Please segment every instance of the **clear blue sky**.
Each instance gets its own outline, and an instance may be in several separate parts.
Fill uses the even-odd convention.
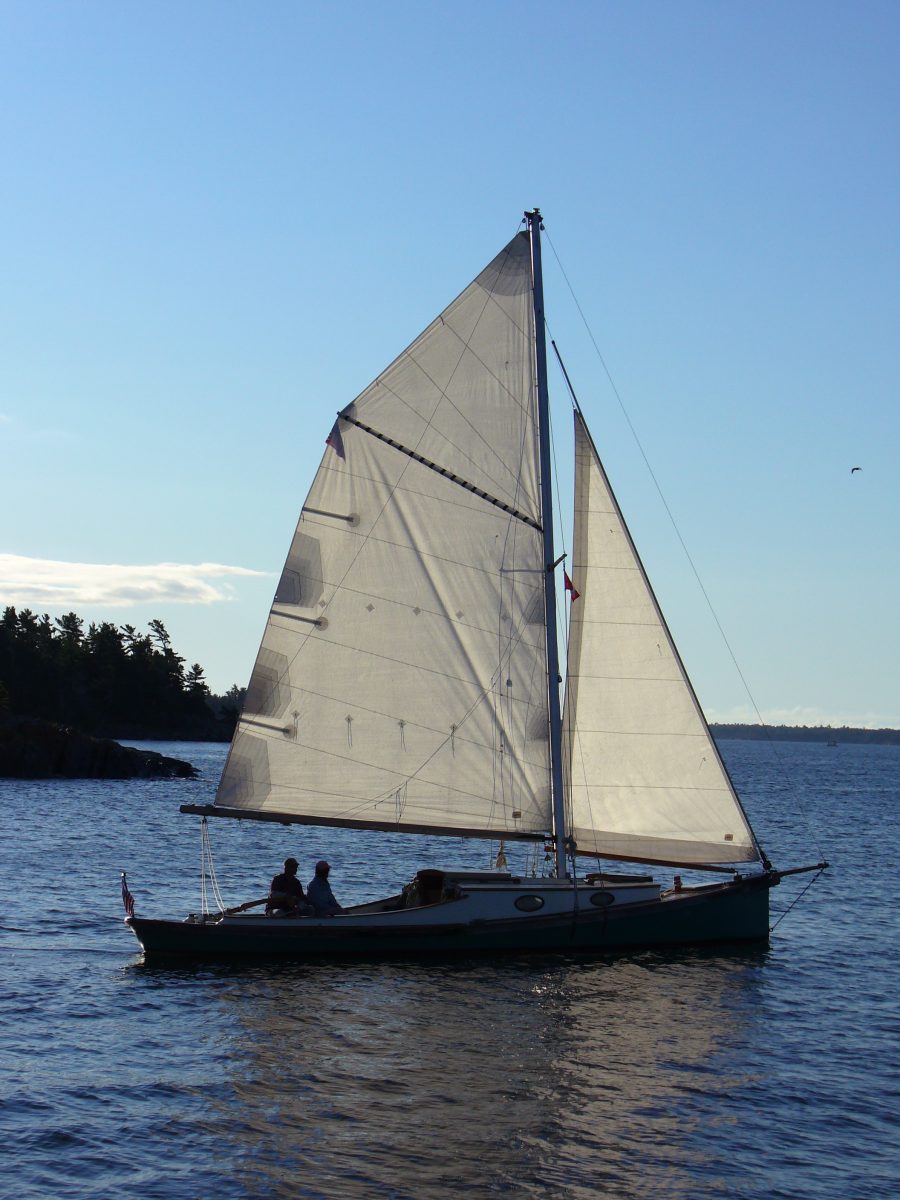
[[[759,707],[768,720],[900,725],[898,674],[898,70],[900,7],[895,3],[483,3],[27,3],[0,4],[0,460],[4,500],[0,522],[0,602],[140,625],[160,616],[187,662],[201,661],[215,690],[247,680],[278,571],[332,418],[514,234],[523,208],[537,205]],[[702,700],[711,719],[752,718],[752,708],[696,587],[548,245],[548,318]]]

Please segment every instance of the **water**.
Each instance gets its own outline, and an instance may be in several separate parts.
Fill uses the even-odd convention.
[[[767,950],[627,953],[607,960],[517,959],[467,963],[159,968],[142,965],[131,933],[121,924],[118,871],[125,867],[141,913],[180,916],[199,905],[199,840],[196,820],[178,815],[178,804],[210,797],[225,747],[169,746],[204,769],[194,782],[0,782],[0,1137],[4,1155],[0,1197],[21,1200],[127,1195],[143,1199],[369,1197],[425,1200],[457,1195],[571,1198],[801,1198],[865,1200],[897,1196],[896,998],[900,993],[895,906],[897,747],[734,742],[722,747],[763,843],[779,865],[816,861],[818,850],[800,813],[805,808],[833,867],[779,925]],[[281,858],[294,852],[305,868],[327,855],[337,897],[347,902],[386,892],[425,864],[486,865],[487,848],[476,843],[212,821],[219,881],[227,904],[262,895]],[[784,910],[811,878],[804,875],[773,892],[773,907]]]

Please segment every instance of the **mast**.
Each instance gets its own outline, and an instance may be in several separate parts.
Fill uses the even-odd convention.
[[[556,876],[561,879],[566,878],[565,810],[562,765],[562,725],[559,692],[560,675],[557,632],[555,566],[549,421],[549,404],[540,233],[542,222],[540,210],[536,208],[524,214],[528,224],[531,244],[535,346],[541,488],[542,529],[545,572],[544,584],[547,645],[548,697],[552,805],[555,840]]]

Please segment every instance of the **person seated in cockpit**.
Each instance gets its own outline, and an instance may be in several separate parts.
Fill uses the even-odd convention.
[[[302,884],[297,877],[298,861],[291,856],[284,860],[284,871],[273,877],[265,912],[269,914],[295,915],[311,911],[306,901]]]
[[[313,907],[316,916],[332,916],[336,913],[342,911],[342,907],[335,898],[328,880],[330,866],[325,860],[321,860],[316,864],[314,877],[307,886],[307,897],[309,902]]]

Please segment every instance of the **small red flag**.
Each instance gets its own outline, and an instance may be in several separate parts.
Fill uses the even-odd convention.
[[[575,588],[570,578],[564,569],[564,588],[571,593],[571,600],[573,602],[579,598],[580,594]]]

